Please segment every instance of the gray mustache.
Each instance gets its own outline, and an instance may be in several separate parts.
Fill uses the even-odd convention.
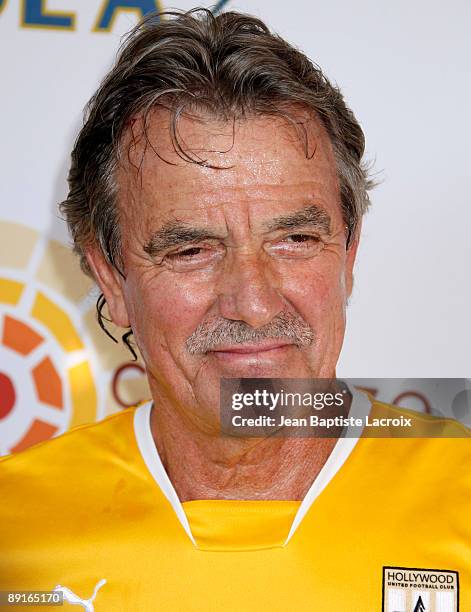
[[[267,339],[286,339],[299,346],[307,346],[313,343],[315,337],[313,329],[298,315],[287,312],[282,312],[266,325],[256,329],[244,322],[215,317],[199,325],[186,341],[186,348],[190,354],[202,354],[215,349],[222,345],[229,344],[255,343]]]

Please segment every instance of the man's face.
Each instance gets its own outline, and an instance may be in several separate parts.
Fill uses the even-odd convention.
[[[344,337],[346,300],[350,293],[356,244],[346,251],[346,234],[340,208],[338,181],[330,140],[316,119],[304,117],[309,157],[299,132],[283,118],[266,117],[223,123],[210,119],[182,118],[179,123],[179,141],[193,158],[208,160],[205,167],[181,159],[175,152],[169,130],[168,116],[161,110],[150,115],[147,147],[143,138],[135,140],[118,173],[120,222],[122,239],[125,279],[109,272],[96,250],[88,254],[105,293],[114,322],[122,326],[131,325],[145,362],[153,395],[169,397],[197,420],[211,420],[218,411],[220,378],[246,377],[332,377]],[[128,132],[126,146],[132,141]],[[137,121],[132,130],[139,132]]]

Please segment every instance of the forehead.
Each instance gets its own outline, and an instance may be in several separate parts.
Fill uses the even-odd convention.
[[[149,209],[164,218],[172,214],[228,204],[267,204],[272,207],[284,209],[315,201],[326,208],[339,207],[339,192],[335,161],[330,140],[324,128],[316,117],[306,112],[292,112],[291,120],[278,116],[265,116],[223,121],[204,115],[182,115],[174,126],[170,113],[163,110],[153,110],[145,121],[141,118],[135,119],[123,137],[122,147],[125,152],[118,171],[118,198],[123,212],[130,214],[130,201],[134,210]]]

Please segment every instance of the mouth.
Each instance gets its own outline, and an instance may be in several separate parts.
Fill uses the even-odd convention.
[[[285,352],[289,349],[295,346],[291,343],[286,341],[274,339],[253,343],[247,343],[232,345],[220,345],[218,348],[208,352],[221,359],[253,359],[276,356]]]

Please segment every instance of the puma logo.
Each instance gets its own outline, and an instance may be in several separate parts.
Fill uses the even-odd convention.
[[[75,605],[81,605],[86,612],[94,612],[94,607],[92,603],[96,597],[98,590],[107,582],[106,579],[101,579],[96,585],[94,589],[93,594],[89,599],[82,599],[79,597],[68,588],[61,585],[56,585],[52,592],[57,592],[63,594],[63,600]]]

